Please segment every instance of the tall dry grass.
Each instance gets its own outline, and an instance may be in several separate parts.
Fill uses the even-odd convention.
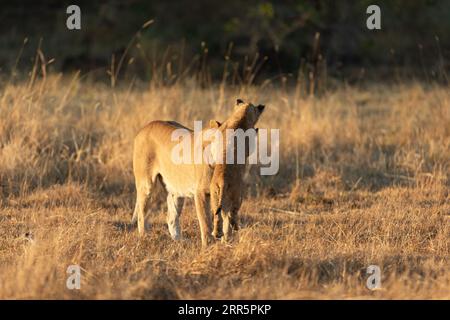
[[[450,196],[450,91],[445,87],[416,83],[389,85],[343,86],[317,97],[299,94],[299,90],[279,87],[273,84],[232,86],[222,85],[204,87],[188,80],[168,86],[136,84],[111,87],[79,78],[79,74],[63,75],[47,74],[27,82],[5,82],[0,92],[0,297],[5,298],[276,298],[450,298]],[[156,200],[149,213],[153,229],[142,239],[129,223],[134,202],[134,190],[131,161],[133,136],[146,122],[156,119],[174,119],[192,127],[194,120],[224,119],[237,97],[268,105],[259,127],[280,129],[280,170],[278,175],[266,177],[253,176],[241,212],[242,228],[236,241],[230,245],[216,244],[204,251],[200,250],[199,230],[192,205],[188,203],[182,215],[182,225],[185,241],[173,242],[165,229],[165,203]],[[371,292],[365,286],[367,265],[378,264],[382,271],[382,290]],[[81,290],[68,290],[65,285],[69,264],[79,264],[83,269]]]

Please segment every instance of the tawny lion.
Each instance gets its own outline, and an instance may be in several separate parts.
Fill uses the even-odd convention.
[[[229,171],[223,169],[228,165],[214,165],[206,162],[200,163],[174,163],[172,156],[172,150],[179,142],[172,139],[172,133],[178,129],[185,129],[191,136],[192,146],[195,144],[193,131],[174,121],[152,121],[139,131],[134,141],[133,166],[137,196],[132,222],[134,224],[137,219],[139,235],[143,235],[149,226],[145,221],[145,212],[147,200],[157,180],[161,181],[168,194],[167,199],[168,211],[167,220],[169,232],[173,240],[181,239],[181,233],[179,219],[185,198],[194,198],[195,205],[201,232],[202,246],[207,246],[211,239],[212,224],[210,206],[210,193],[212,189],[215,193],[217,188],[211,188],[211,182],[216,166],[218,166],[215,182],[222,178],[232,185],[231,176],[221,173]],[[211,126],[219,130],[232,127],[246,129],[254,126],[264,108],[263,106],[255,106],[238,99],[230,118],[221,125],[216,121],[211,121]],[[224,212],[224,229],[227,230],[228,219],[226,218],[229,206],[225,199],[217,200],[215,197],[213,203],[217,204],[220,202]],[[203,134],[196,137],[203,140],[203,148],[212,141],[204,138]],[[231,211],[235,216],[240,205],[240,196],[239,199],[239,206],[233,206]],[[228,192],[229,188],[220,188],[225,182],[216,184],[221,191]]]
[[[244,188],[245,184],[243,178],[245,174],[245,169],[246,163],[224,163],[215,163],[213,175],[210,186],[211,204],[212,211],[214,215],[214,224],[213,235],[216,239],[221,237],[223,232],[223,240],[228,241],[231,236],[233,230],[237,231],[239,229],[238,214],[244,193]],[[222,136],[226,136],[225,132],[230,129],[233,130],[241,129],[245,131],[254,127],[260,116],[265,109],[264,105],[253,106],[238,99],[234,112],[223,124],[217,123],[215,127],[222,133]],[[224,139],[221,151],[223,153],[222,157],[225,158],[227,152],[233,153],[233,159],[236,160],[238,156],[235,144]],[[245,157],[246,159],[251,151],[247,140],[245,140]],[[234,150],[229,150],[230,146]]]

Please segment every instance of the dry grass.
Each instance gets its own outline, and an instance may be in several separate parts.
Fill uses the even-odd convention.
[[[214,87],[203,90],[193,82],[162,88],[111,88],[81,80],[77,77],[51,75],[30,83],[6,84],[0,88],[0,298],[123,298],[140,299],[193,298],[242,299],[352,298],[450,298],[450,91],[446,88],[415,84],[361,88],[343,87],[318,98],[303,98],[293,90],[283,90],[269,85],[265,87]],[[216,244],[204,251],[200,250],[199,230],[191,201],[182,214],[182,225],[185,241],[172,242],[165,224],[165,205],[156,200],[150,211],[151,232],[141,239],[129,224],[134,203],[134,190],[131,166],[132,140],[138,129],[151,119],[175,119],[191,126],[194,120],[224,119],[228,106],[238,97],[268,105],[259,127],[281,128],[280,171],[278,176],[259,178],[249,188],[249,195],[241,210],[242,228],[236,241],[230,245]],[[382,268],[382,289],[372,292],[365,288],[366,268],[373,263]],[[78,263],[83,269],[81,290],[66,290],[66,267]]]

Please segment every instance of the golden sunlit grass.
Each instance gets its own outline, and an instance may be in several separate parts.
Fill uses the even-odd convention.
[[[273,85],[199,88],[194,81],[167,87],[109,87],[79,79],[76,74],[72,77],[51,75],[27,83],[6,83],[0,90],[0,298],[125,298],[130,299],[203,298],[207,299],[388,298],[450,298],[450,91],[445,87],[418,84],[374,85],[363,88],[342,87],[315,98],[304,98],[295,90],[282,90]],[[202,252],[197,221],[191,200],[182,213],[183,242],[172,242],[165,224],[165,203],[156,198],[148,213],[152,231],[140,239],[136,229],[129,224],[134,204],[134,188],[131,162],[133,137],[144,124],[153,119],[173,119],[192,127],[194,120],[224,120],[236,97],[268,105],[258,127],[280,129],[280,172],[274,177],[253,176],[241,212],[241,229],[235,242],[228,245],[217,243]],[[379,264],[382,272],[382,290],[371,291],[366,288],[366,267]],[[66,269],[71,263],[82,266],[81,290],[68,290]]]

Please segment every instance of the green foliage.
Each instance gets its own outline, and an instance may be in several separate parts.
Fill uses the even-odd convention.
[[[34,56],[38,41],[43,36],[43,53],[56,59],[53,67],[60,69],[104,66],[110,63],[112,54],[120,56],[133,36],[145,21],[154,19],[152,26],[139,34],[138,41],[148,56],[162,56],[167,48],[183,45],[183,54],[186,61],[203,54],[200,44],[204,41],[208,50],[208,64],[222,63],[229,46],[233,42],[232,59],[239,60],[252,56],[257,52],[269,58],[264,70],[268,72],[295,72],[302,58],[310,59],[313,48],[313,40],[316,33],[320,34],[319,51],[332,68],[342,62],[346,66],[363,66],[384,65],[394,62],[389,52],[395,51],[398,57],[395,63],[417,66],[419,61],[433,63],[439,57],[448,58],[450,49],[450,2],[442,0],[377,0],[382,12],[382,31],[369,31],[365,25],[367,16],[366,7],[374,2],[369,0],[351,1],[301,0],[269,1],[256,1],[230,0],[226,2],[205,0],[189,1],[150,1],[146,0],[93,2],[89,1],[77,1],[82,10],[82,30],[77,32],[69,31],[65,28],[66,8],[70,1],[19,1],[1,4],[0,28],[3,32],[0,42],[0,64],[5,65],[15,60],[25,37],[30,39],[23,52],[23,63],[28,63]],[[131,51],[138,59],[142,54],[133,47]],[[212,67],[220,71],[222,67]]]

